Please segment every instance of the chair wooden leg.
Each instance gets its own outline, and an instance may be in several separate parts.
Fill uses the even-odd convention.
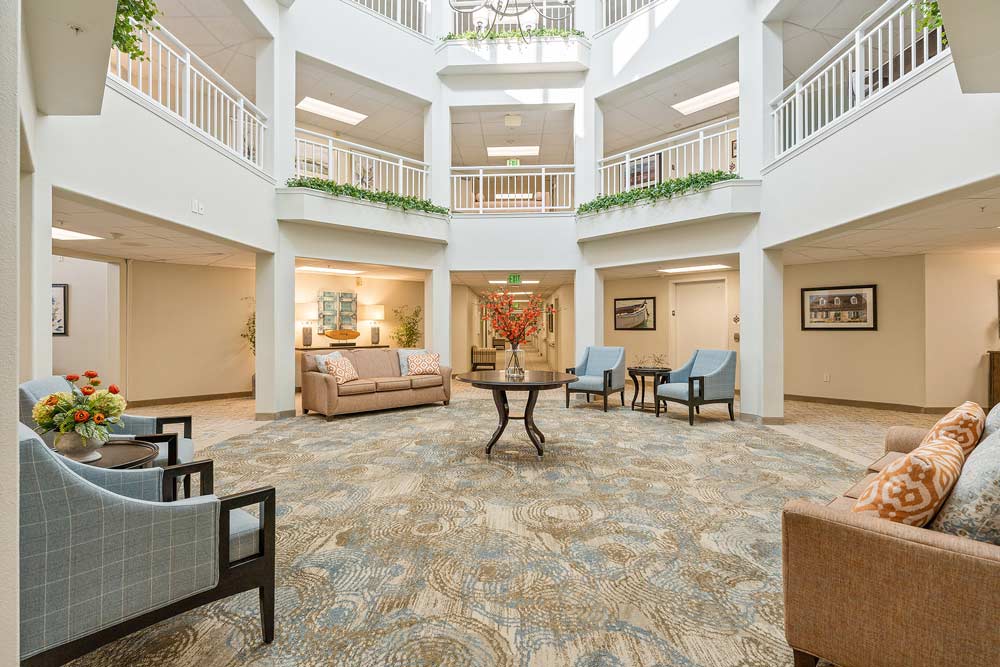
[[[307,415],[309,413],[309,409],[305,408],[303,408],[303,415]]]
[[[728,404],[728,408],[731,421],[735,421],[734,410],[734,403],[735,402],[731,401]]]
[[[183,479],[184,498],[191,498],[191,485],[192,487],[191,479],[192,475],[187,475]]]
[[[605,393],[603,396],[603,411],[607,413],[608,405],[608,395]]]
[[[695,408],[696,414],[699,414],[700,416],[700,406],[696,405]]]
[[[695,407],[693,405],[689,405],[689,425],[693,426],[694,424]]]
[[[818,663],[818,658],[816,657],[801,651],[793,649],[794,663],[794,667],[815,667]]]
[[[273,586],[267,586],[259,588],[259,599],[263,641],[268,644],[272,643],[274,638],[274,607],[275,603]]]
[[[624,408],[625,402],[625,393],[623,389],[620,393],[621,404]]]

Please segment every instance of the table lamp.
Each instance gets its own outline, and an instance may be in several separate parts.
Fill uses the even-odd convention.
[[[312,329],[311,324],[319,319],[318,310],[318,305],[314,302],[303,302],[295,304],[295,316],[296,320],[307,325],[302,327],[302,347],[312,347]]]
[[[379,344],[380,338],[380,334],[378,322],[385,320],[385,310],[384,305],[362,305],[360,314],[361,319],[371,321],[371,344],[375,345]]]

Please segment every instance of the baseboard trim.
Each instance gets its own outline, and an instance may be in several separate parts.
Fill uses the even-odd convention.
[[[228,393],[174,397],[158,399],[134,400],[128,400],[129,407],[137,407],[167,405],[180,403],[197,402],[236,398],[248,398],[252,396],[251,391]]]
[[[782,417],[762,417],[753,414],[741,412],[738,417],[739,421],[756,425],[783,425],[786,420]]]
[[[922,414],[947,414],[952,408],[927,407],[904,404],[853,400],[833,398],[785,394],[785,400],[844,406]]]
[[[297,413],[295,409],[276,412],[278,413],[256,413],[255,418],[256,421],[273,421],[291,418],[295,417]]]

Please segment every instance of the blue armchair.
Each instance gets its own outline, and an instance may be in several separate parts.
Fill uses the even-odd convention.
[[[603,408],[606,413],[608,406],[608,395],[620,392],[621,404],[625,405],[624,393],[626,368],[625,363],[625,351],[623,347],[601,347],[593,346],[587,348],[581,361],[575,368],[566,368],[567,372],[579,376],[578,380],[566,386],[566,407],[569,407],[571,393],[585,393],[589,402],[592,394],[603,395]]]
[[[22,667],[60,665],[137,630],[198,606],[255,588],[259,589],[264,642],[273,641],[274,614],[275,498],[273,486],[222,498],[212,495],[213,477],[211,460],[163,469],[107,470],[73,462],[51,450],[27,425],[18,425],[20,472],[20,646]],[[179,475],[200,474],[202,496],[171,503],[175,480]],[[259,504],[259,518],[238,508]]]
[[[736,353],[729,350],[707,350],[699,349],[683,367],[669,372],[665,371],[656,375],[654,383],[656,390],[656,417],[660,415],[660,403],[664,403],[664,411],[668,402],[676,402],[688,406],[689,424],[693,426],[695,412],[700,413],[700,405],[718,403],[728,403],[730,419],[734,420],[734,406],[736,363]]]

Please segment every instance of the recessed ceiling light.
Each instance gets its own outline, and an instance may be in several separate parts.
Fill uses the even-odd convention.
[[[689,115],[722,103],[739,97],[739,82],[737,81],[673,105],[672,108],[685,115]]]
[[[731,266],[719,264],[711,264],[707,265],[703,265],[683,267],[663,269],[657,271],[670,274],[676,273],[680,273],[704,271],[726,270],[731,268]]]
[[[51,238],[55,240],[63,240],[67,241],[76,240],[104,240],[103,237],[96,236],[78,232],[58,227],[53,227],[51,230]]]
[[[538,156],[540,147],[536,146],[487,146],[487,153],[489,157],[531,157]]]
[[[527,299],[514,299],[513,298],[512,303],[527,303],[531,301]]]
[[[354,270],[323,267],[304,266],[296,268],[296,272],[309,273],[333,274],[342,275],[356,275],[364,272],[360,270]]]
[[[531,291],[517,291],[515,292],[508,292],[508,294],[516,296],[519,296],[530,295],[534,293]]]
[[[309,97],[305,97],[295,108],[319,115],[352,125],[356,125],[367,118],[367,115]]]

